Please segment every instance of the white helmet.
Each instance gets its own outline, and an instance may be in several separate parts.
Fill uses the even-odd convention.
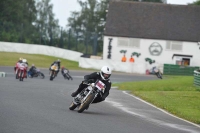
[[[23,59],[22,62],[25,63],[28,61],[25,59]]]
[[[108,66],[103,66],[101,69],[100,74],[102,79],[104,80],[108,80],[111,75],[112,71],[111,70]]]

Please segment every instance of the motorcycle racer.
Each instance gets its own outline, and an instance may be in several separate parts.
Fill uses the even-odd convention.
[[[33,63],[30,69],[29,69],[31,77],[33,77],[33,76],[36,72],[36,68],[34,64]]]
[[[61,68],[61,72],[64,78],[69,80],[69,79],[73,80],[74,79],[70,76],[69,71],[69,70],[63,66]]]
[[[24,76],[26,79],[27,77],[27,75],[28,63],[26,59],[22,59],[22,63],[19,64],[22,66],[24,66],[24,71],[25,69]]]
[[[105,99],[109,94],[109,93],[111,86],[111,82],[109,78],[110,78],[112,72],[110,68],[108,66],[104,66],[102,67],[100,72],[94,72],[88,75],[85,75],[84,77],[84,81],[82,81],[82,82],[79,86],[79,87],[76,91],[71,94],[72,97],[76,97],[83,89],[87,87],[87,85],[82,83],[86,82],[91,83],[93,83],[97,81],[95,80],[99,80],[98,79],[102,81],[106,86],[105,91],[102,95],[98,95],[94,100],[92,103],[96,103],[104,101]]]
[[[23,58],[20,57],[14,68],[15,73],[16,71],[16,70],[18,66],[19,63],[22,63]]]
[[[51,65],[49,69],[50,70],[51,70],[51,66],[54,66],[52,65],[57,64],[58,66],[58,70],[56,72],[56,77],[60,70],[60,59],[57,59],[57,61],[54,61]]]

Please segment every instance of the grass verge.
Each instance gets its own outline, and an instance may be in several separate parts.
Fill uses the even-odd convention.
[[[0,52],[0,66],[12,66],[14,67],[16,63],[19,59],[21,57],[27,59],[30,67],[33,64],[35,64],[36,67],[47,68],[49,68],[52,62],[58,59],[57,57],[43,55],[35,54],[16,53],[10,52]],[[62,61],[61,62],[61,66],[64,66],[69,69],[74,70],[94,70],[92,69],[88,69],[80,68],[78,62],[68,60],[61,58],[59,58]]]
[[[133,82],[117,83],[113,84],[113,86],[117,86],[121,90],[126,90],[130,91],[133,95],[137,96],[144,100],[149,102],[177,116],[200,125],[200,91],[199,87],[197,87],[193,86],[193,76],[165,76],[165,79],[162,80]]]

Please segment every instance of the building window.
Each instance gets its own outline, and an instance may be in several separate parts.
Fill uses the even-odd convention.
[[[129,39],[123,38],[118,38],[118,46],[121,47],[128,47],[129,43]]]
[[[184,58],[182,58],[181,62],[180,60],[176,60],[176,65],[186,66],[190,66],[190,59]]]
[[[118,38],[118,47],[125,47],[138,48],[140,47],[140,39],[128,38]]]
[[[182,42],[178,41],[167,41],[166,46],[167,51],[168,50],[181,51],[182,51]]]
[[[176,60],[176,65],[182,65],[184,63],[182,61]]]
[[[140,39],[132,39],[134,38],[130,39],[129,47],[139,48],[140,46]]]

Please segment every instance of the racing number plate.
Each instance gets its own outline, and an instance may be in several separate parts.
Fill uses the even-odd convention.
[[[68,71],[66,70],[64,70],[64,73],[68,73]]]
[[[100,90],[104,89],[104,86],[105,84],[99,80],[96,85],[96,87]]]

